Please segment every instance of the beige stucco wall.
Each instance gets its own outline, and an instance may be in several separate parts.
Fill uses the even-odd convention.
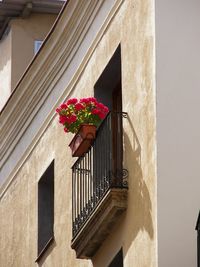
[[[129,120],[124,119],[124,166],[129,170],[129,185],[128,208],[126,213],[122,216],[120,221],[114,228],[112,233],[96,255],[93,260],[94,266],[106,266],[122,246],[124,255],[124,267],[130,267],[134,266],[141,267],[153,267],[157,266],[156,245],[157,234],[156,233],[156,175],[155,171],[156,161],[155,132],[155,104],[154,71],[153,1],[125,1],[117,16],[103,38],[96,52],[93,61],[98,61],[98,70],[96,70],[96,79],[103,69],[109,57],[115,49],[117,44],[121,41],[122,65],[122,83],[123,105],[123,111],[128,112]],[[92,66],[88,69],[88,73],[94,73]],[[100,56],[103,62],[99,63]]]
[[[8,31],[8,33],[4,35],[4,36],[0,41],[0,110],[1,110],[8,98],[10,94],[11,90],[11,31]]]
[[[32,14],[29,18],[25,19],[15,19],[11,20],[10,24],[12,31],[12,72],[11,89],[13,90],[30,62],[34,55],[34,41],[38,40],[42,42],[49,31],[55,21],[56,15],[44,14]]]
[[[55,212],[54,227],[55,241],[42,260],[39,266],[66,267],[76,266],[87,267],[91,266],[98,267],[106,267],[121,247],[123,247],[124,267],[157,267],[156,196],[156,155],[155,132],[155,99],[154,66],[154,23],[153,19],[154,11],[153,1],[127,0],[124,1],[105,31],[101,39],[74,87],[70,97],[79,97],[93,95],[93,87],[117,47],[121,42],[123,111],[128,112],[128,119],[124,119],[124,166],[129,172],[129,182],[128,205],[127,211],[121,216],[119,221],[92,260],[79,260],[75,258],[75,252],[70,248],[71,236],[71,167],[74,161],[71,157],[68,145],[72,136],[64,134],[62,127],[58,123],[58,118],[54,117],[28,157],[17,173],[13,183],[9,187],[1,200],[0,216],[1,242],[0,262],[5,266],[36,266],[35,260],[37,256],[37,182],[52,160],[55,159]],[[66,93],[65,97],[69,97]]]

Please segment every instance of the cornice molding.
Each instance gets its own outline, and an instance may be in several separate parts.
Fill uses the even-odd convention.
[[[84,37],[92,23],[95,17],[102,5],[106,0],[95,0],[85,1],[75,0],[71,1],[70,0],[72,11],[68,5],[59,22],[55,32],[52,33],[46,45],[41,52],[40,56],[36,58],[34,63],[16,91],[15,96],[11,99],[6,108],[1,115],[0,146],[1,163],[0,168],[4,164],[30,124],[34,117],[41,107],[46,98],[57,83],[64,72],[69,65],[74,55],[78,49]],[[73,77],[65,87],[57,101],[52,107],[52,109],[35,136],[31,141],[29,146],[6,180],[0,188],[0,198],[2,198],[7,189],[13,181],[24,162],[37,144],[40,139],[55,116],[55,107],[66,99],[66,96],[70,94],[78,81],[84,69],[107,28],[124,0],[116,0],[105,21],[103,21],[100,29],[91,44],[83,60]],[[69,18],[66,20],[66,15]],[[79,19],[77,22],[77,15]],[[53,48],[54,53],[51,52]]]
[[[53,35],[51,38],[54,42],[51,46],[47,47],[47,51],[43,51],[44,56],[41,52],[41,57],[36,58],[35,63],[24,78],[17,89],[16,93],[8,104],[6,109],[2,111],[1,118],[0,145],[0,167],[7,158],[25,130],[33,119],[48,94],[62,75],[61,68],[65,70],[70,63],[70,60],[76,52],[82,40],[90,25],[89,21],[92,14],[95,16],[95,11],[98,11],[100,1],[72,1],[77,2],[71,17],[67,24],[62,29],[62,30],[55,40]],[[40,61],[42,55],[43,57],[42,61]],[[54,53],[50,53],[53,49]]]

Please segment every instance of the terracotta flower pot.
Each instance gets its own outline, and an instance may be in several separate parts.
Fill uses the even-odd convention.
[[[71,149],[72,153],[72,157],[80,157],[85,153],[87,152],[96,136],[96,126],[87,124],[83,124],[73,138],[69,145],[69,146]]]

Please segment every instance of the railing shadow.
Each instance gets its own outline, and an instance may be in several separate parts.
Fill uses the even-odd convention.
[[[128,118],[128,123],[132,133],[132,138],[125,133],[124,134],[124,160],[129,170],[129,177],[128,181],[129,185],[128,204],[128,207],[125,219],[126,242],[128,242],[128,246],[124,250],[124,254],[126,254],[129,248],[134,241],[140,231],[146,231],[151,241],[154,237],[154,233],[152,217],[152,205],[150,196],[149,191],[144,178],[142,169],[141,164],[141,147],[137,136],[130,118]]]
[[[155,237],[152,216],[152,204],[150,195],[149,190],[146,183],[146,179],[150,177],[144,177],[143,173],[142,164],[142,151],[140,143],[135,130],[133,126],[132,122],[129,117],[124,121],[124,124],[129,131],[123,133],[123,144],[124,142],[123,151],[123,166],[128,169],[128,199],[127,208],[126,212],[122,214],[119,218],[119,220],[115,226],[113,226],[113,230],[104,242],[103,246],[99,250],[97,254],[92,258],[92,263],[94,267],[98,267],[105,266],[109,263],[120,249],[122,246],[123,252],[124,259],[129,251],[130,255],[130,248],[132,250],[131,254],[136,252],[131,247],[134,246],[134,242],[138,242],[136,240],[140,233],[140,238],[144,234],[146,240],[147,234],[151,243],[154,238]],[[141,255],[145,252],[141,251]]]
[[[72,210],[73,238],[75,237],[94,211],[109,189],[114,188],[127,188],[126,177],[127,173],[126,169],[122,169],[122,121],[123,117],[127,117],[127,114],[123,112],[110,112],[99,127],[96,134],[96,138],[91,148],[86,153],[79,157],[72,167]]]
[[[41,257],[41,259],[37,261],[37,265],[40,267],[44,266],[44,264],[49,255],[51,255],[52,252],[56,246],[56,243],[55,238],[51,244],[44,253]]]

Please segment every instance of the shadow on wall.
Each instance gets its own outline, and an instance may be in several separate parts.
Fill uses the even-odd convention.
[[[128,181],[129,185],[128,202],[128,208],[126,213],[125,222],[125,235],[126,245],[123,250],[125,256],[128,250],[134,241],[140,231],[144,231],[148,233],[148,235],[151,240],[154,238],[154,234],[153,223],[151,214],[152,206],[149,192],[143,176],[141,165],[141,147],[137,136],[131,121],[128,117],[128,122],[132,132],[132,140],[130,140],[128,134],[124,133],[124,147],[125,151],[124,154],[124,160],[126,164],[129,168],[129,177]]]
[[[147,177],[143,177],[143,173],[141,165],[141,147],[132,123],[128,117],[129,128],[131,129],[129,136],[124,132],[124,167],[128,169],[129,173],[128,181],[129,185],[128,196],[128,204],[126,212],[120,215],[119,220],[116,221],[109,235],[92,259],[92,267],[108,267],[122,246],[124,259],[129,253],[127,265],[128,266],[132,267],[133,262],[131,258],[135,253],[131,247],[138,235],[142,233],[148,241],[148,236],[150,243],[154,238],[154,234],[153,223],[151,214],[152,210],[152,206],[149,192],[145,181]],[[145,248],[147,252],[151,250],[146,246],[148,243],[145,244],[140,242],[139,246],[142,245],[144,249],[137,258],[143,257]],[[148,259],[148,263],[150,263],[149,257]]]
[[[38,266],[40,267],[44,266],[44,264],[49,255],[51,255],[52,252],[56,246],[56,244],[55,239],[54,239],[50,246],[47,248],[43,255],[41,255],[41,257],[37,262]],[[56,266],[56,264],[54,265],[54,261],[52,264],[52,266],[55,266]]]

